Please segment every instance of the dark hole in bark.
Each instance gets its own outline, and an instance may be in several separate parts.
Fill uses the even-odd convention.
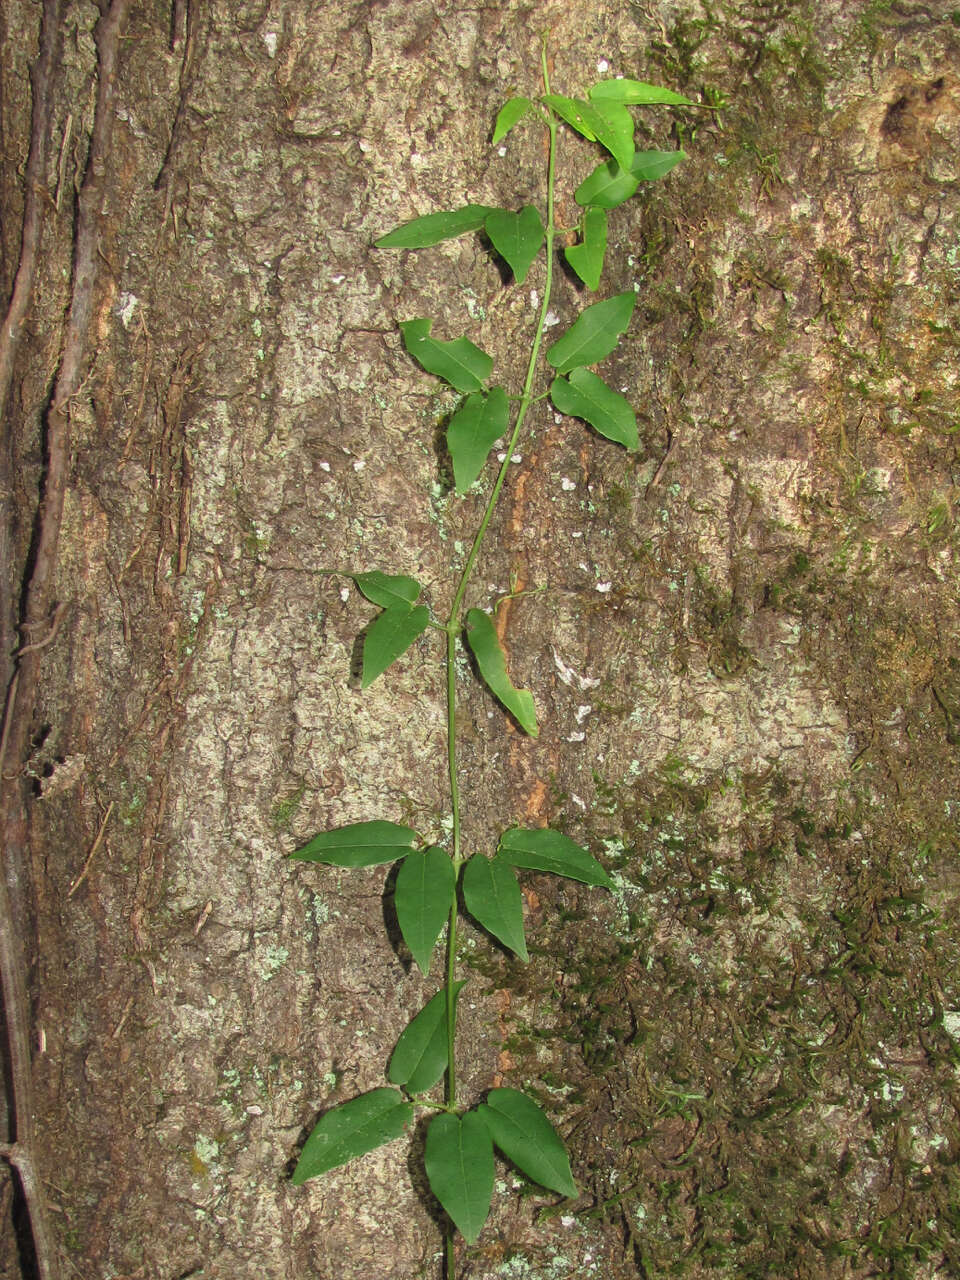
[[[904,124],[904,119],[909,109],[910,101],[908,95],[903,95],[888,106],[881,128],[881,134],[888,138],[896,138],[903,132]]]

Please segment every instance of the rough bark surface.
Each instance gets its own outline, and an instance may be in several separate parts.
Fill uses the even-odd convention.
[[[297,1190],[286,1179],[304,1134],[327,1106],[380,1084],[395,1038],[432,990],[395,944],[383,874],[289,865],[282,856],[321,828],[379,816],[437,832],[447,809],[439,648],[429,637],[362,697],[349,680],[357,636],[375,612],[329,568],[413,573],[442,610],[482,506],[450,494],[440,426],[453,403],[404,354],[396,321],[429,314],[440,336],[470,335],[518,382],[539,280],[511,288],[477,237],[413,254],[378,254],[370,242],[404,218],[473,201],[511,207],[542,199],[543,142],[531,129],[489,146],[494,113],[509,92],[537,93],[540,33],[548,30],[557,90],[579,94],[605,69],[665,84],[723,111],[643,116],[650,146],[683,144],[690,160],[612,217],[606,292],[638,288],[636,319],[608,370],[640,411],[642,451],[633,457],[542,407],[505,496],[470,604],[533,588],[497,613],[514,680],[536,694],[543,732],[534,742],[513,731],[478,686],[466,694],[463,770],[468,845],[486,849],[509,821],[559,824],[619,871],[613,898],[526,876],[529,967],[466,938],[462,1077],[465,1096],[501,1082],[532,1086],[567,1136],[582,1197],[548,1215],[506,1167],[489,1226],[461,1260],[462,1277],[946,1276],[960,1271],[958,1184],[960,698],[957,363],[960,326],[960,12],[950,5],[872,0],[462,4],[397,0],[134,4],[121,53],[88,369],[71,404],[72,458],[57,572],[60,628],[47,648],[28,758],[31,963],[41,1164],[68,1274],[146,1280],[180,1277],[432,1280],[440,1273],[438,1219],[419,1172],[419,1134]],[[4,428],[16,469],[8,520],[16,601],[25,580],[45,462],[44,418],[63,339],[76,211],[96,93],[95,5],[68,3],[47,165],[42,261]],[[0,18],[0,279],[5,304],[16,272],[39,6],[8,0]],[[574,221],[573,190],[595,159],[565,138],[560,220]],[[556,310],[566,324],[583,305],[573,280],[561,280]],[[0,1275],[21,1275],[10,1232]]]

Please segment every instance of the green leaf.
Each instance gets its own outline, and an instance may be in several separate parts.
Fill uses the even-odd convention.
[[[594,104],[609,102],[619,103],[627,105],[697,105],[690,100],[672,91],[647,83],[629,79],[607,79],[596,84],[588,91],[589,97]]]
[[[378,571],[352,575],[357,587],[368,600],[377,605],[387,608],[394,606],[412,607],[421,592],[420,584],[410,577],[398,575],[388,575]]]
[[[455,891],[456,877],[451,858],[441,849],[434,846],[423,851],[409,854],[402,863],[397,878],[394,901],[400,928],[406,943],[423,973],[428,972],[432,952],[449,914]]]
[[[610,210],[622,204],[635,193],[641,181],[654,181],[666,175],[687,154],[681,150],[636,152],[629,170],[625,171],[613,160],[602,163],[581,183],[574,193],[575,200],[582,206],[597,206]]]
[[[607,217],[603,208],[591,207],[586,210],[583,219],[583,232],[581,244],[565,248],[565,257],[571,267],[588,288],[594,291],[598,288],[603,265],[607,241]]]
[[[486,1104],[476,1108],[489,1129],[495,1146],[525,1174],[539,1184],[571,1198],[578,1194],[571,1172],[568,1157],[562,1141],[539,1106],[523,1093],[514,1089],[503,1088],[490,1091]]]
[[[376,248],[423,248],[481,229],[485,218],[493,211],[492,207],[480,205],[468,205],[457,210],[440,212],[419,217],[400,225],[374,242]]]
[[[461,391],[467,393],[481,390],[483,382],[489,377],[493,366],[492,358],[485,353],[468,339],[463,337],[452,341],[441,341],[429,337],[432,321],[422,318],[400,323],[406,349],[426,370],[437,375]]]
[[[517,283],[523,283],[531,265],[538,253],[544,238],[544,229],[539,211],[533,205],[527,205],[518,213],[502,210],[491,213],[484,222],[484,228],[494,247],[510,266]]]
[[[407,856],[418,841],[417,833],[407,827],[386,821],[370,821],[349,825],[320,833],[290,855],[290,859],[315,862],[346,867],[363,867],[390,863]]]
[[[475,1241],[488,1216],[493,1189],[494,1165],[492,1139],[488,1128],[474,1110],[461,1117],[448,1113],[436,1116],[428,1127],[425,1148],[425,1168],[432,1192],[469,1244]]]
[[[559,116],[590,141],[598,141],[594,126],[598,122],[593,106],[582,100],[569,98],[562,95],[549,94],[543,96],[542,101],[548,104]]]
[[[435,994],[424,1008],[413,1019],[401,1035],[391,1057],[388,1069],[388,1078],[392,1083],[405,1086],[409,1094],[419,1094],[428,1091],[441,1080],[448,1064],[448,1050],[446,992],[445,987]],[[460,981],[455,984],[455,1000],[465,983]]]
[[[628,326],[636,301],[636,293],[631,290],[594,304],[584,310],[571,328],[547,350],[547,361],[561,374],[576,368],[596,363],[610,353],[616,346],[620,335]]]
[[[363,644],[363,657],[361,679],[361,687],[365,689],[399,657],[405,652],[426,629],[429,623],[429,609],[424,605],[412,609],[406,603],[386,608],[373,622],[367,631]]]
[[[491,618],[480,609],[470,609],[466,616],[466,637],[476,659],[481,676],[492,692],[514,717],[522,729],[533,738],[539,736],[534,701],[529,691],[516,689],[507,673],[504,655]]]
[[[639,182],[629,173],[625,173],[613,159],[602,163],[579,185],[574,194],[575,200],[582,206],[595,206],[610,210],[625,202],[636,192]]]
[[[609,152],[622,169],[629,171],[635,154],[634,139],[634,120],[627,108],[615,102],[593,103],[595,112],[602,124],[602,128],[597,131],[597,139]]]
[[[682,160],[686,158],[686,154],[682,149],[673,151],[649,151],[636,153],[630,170],[630,174],[642,182],[650,182],[658,180],[665,176]]]
[[[520,120],[535,110],[535,104],[530,100],[524,97],[515,97],[506,102],[498,114],[495,124],[492,140],[494,145],[500,142]]]
[[[508,430],[510,408],[506,391],[498,386],[487,394],[477,393],[471,394],[451,419],[447,429],[447,444],[453,464],[457,493],[466,493],[482,471],[491,447]]]
[[[572,127],[589,140],[598,142],[605,147],[623,168],[629,169],[634,153],[633,133],[634,127],[633,120],[628,111],[615,102],[594,104],[581,100],[550,94],[542,98]]]
[[[413,1119],[414,1105],[403,1101],[399,1091],[388,1088],[380,1088],[364,1094],[330,1110],[322,1117],[307,1139],[291,1180],[294,1185],[299,1185],[401,1136]]]
[[[464,902],[468,911],[480,925],[516,954],[525,962],[529,959],[524,938],[522,894],[513,871],[506,862],[496,857],[491,860],[477,853],[465,864],[462,882]]]
[[[562,413],[585,420],[603,436],[632,450],[639,449],[639,439],[635,412],[625,398],[611,388],[599,376],[586,369],[578,368],[571,371],[568,378],[556,378],[550,387],[550,395],[554,406]]]
[[[523,829],[515,828],[502,833],[497,856],[513,866],[556,874],[588,884],[613,889],[614,883],[598,861],[569,837],[548,828],[536,829]]]

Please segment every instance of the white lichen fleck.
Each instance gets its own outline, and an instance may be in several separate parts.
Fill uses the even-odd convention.
[[[120,295],[116,309],[125,330],[128,328],[136,309],[140,304],[139,298],[131,292],[125,291]]]

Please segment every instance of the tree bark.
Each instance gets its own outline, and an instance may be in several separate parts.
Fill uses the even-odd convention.
[[[344,874],[283,860],[318,830],[375,817],[441,835],[447,806],[441,649],[427,637],[362,695],[349,679],[358,636],[375,611],[330,569],[412,574],[442,612],[483,506],[452,494],[441,429],[454,404],[405,354],[397,322],[431,315],[437,337],[470,336],[517,390],[542,281],[513,286],[478,236],[413,253],[377,253],[371,242],[405,218],[474,202],[511,208],[543,201],[542,140],[522,126],[491,148],[495,114],[508,94],[537,95],[541,33],[547,30],[556,92],[578,96],[605,74],[658,82],[701,104],[695,111],[638,110],[638,146],[685,149],[685,163],[612,215],[603,296],[636,288],[636,317],[605,373],[640,411],[641,452],[630,455],[541,404],[507,486],[469,605],[518,591],[496,614],[514,683],[535,695],[542,733],[532,741],[504,722],[478,684],[463,703],[464,846],[490,852],[504,826],[552,824],[587,845],[619,878],[610,899],[525,874],[528,967],[466,930],[459,1091],[467,1100],[500,1083],[533,1088],[568,1141],[581,1197],[551,1216],[505,1166],[491,1221],[457,1276],[801,1275],[946,1275],[957,1269],[958,810],[960,695],[957,403],[960,28],[949,4],[799,3],[434,4],[389,0],[65,4],[54,20],[63,55],[40,36],[41,6],[10,0],[0,21],[0,279],[18,339],[0,341],[5,509],[0,538],[4,671],[10,708],[3,776],[6,883],[17,887],[2,963],[23,973],[24,996],[5,988],[11,1153],[27,1132],[54,1243],[36,1245],[68,1275],[434,1279],[442,1237],[423,1181],[421,1132],[299,1189],[287,1180],[304,1135],[326,1107],[381,1084],[395,1038],[434,990],[395,942],[382,868]],[[564,134],[559,221],[575,224],[574,189],[599,158]],[[30,1227],[9,1197],[0,1276],[29,1275]],[[556,311],[566,327],[590,298],[564,276]]]

